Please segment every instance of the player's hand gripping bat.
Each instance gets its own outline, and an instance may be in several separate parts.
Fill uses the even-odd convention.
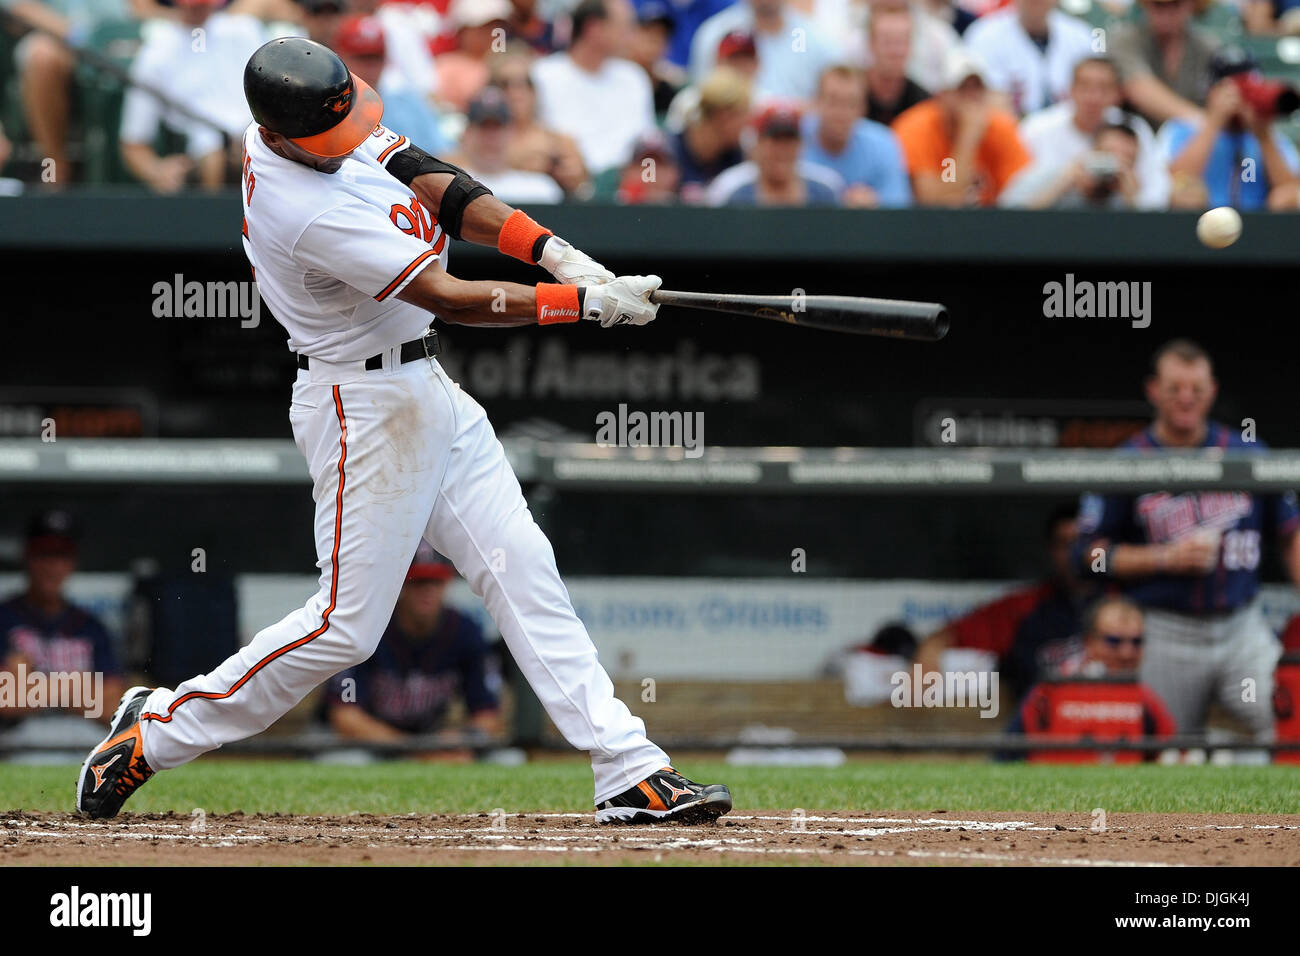
[[[927,341],[937,341],[945,336],[950,326],[946,306],[934,303],[846,296],[812,295],[808,296],[723,294],[670,291],[661,289],[652,293],[650,298],[653,303],[770,319],[822,330]]]

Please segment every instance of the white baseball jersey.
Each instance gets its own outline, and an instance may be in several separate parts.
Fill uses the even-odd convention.
[[[397,298],[397,294],[420,272],[436,263],[446,269],[449,242],[440,225],[409,188],[385,170],[393,156],[410,145],[406,138],[381,126],[333,173],[321,172],[277,155],[263,141],[254,122],[245,132],[242,195],[244,212],[243,243],[260,295],[289,334],[290,350],[331,362],[359,361],[419,336],[432,319],[427,311]]]
[[[1042,51],[1027,34],[1014,8],[1006,8],[983,16],[969,27],[964,37],[965,46],[985,64],[991,88],[1008,94],[1020,116],[1045,107],[1068,96],[1074,67],[1080,60],[1094,55],[1090,28],[1083,22],[1058,10],[1050,11],[1047,18],[1048,38],[1046,48]]]

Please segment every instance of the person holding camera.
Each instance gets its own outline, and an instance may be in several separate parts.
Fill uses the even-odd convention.
[[[1167,159],[1174,182],[1172,205],[1176,208],[1231,206],[1243,211],[1265,209],[1275,191],[1293,191],[1300,180],[1300,156],[1291,142],[1273,127],[1275,117],[1297,106],[1297,92],[1281,84],[1263,79],[1243,51],[1228,49],[1215,58],[1213,83],[1202,120],[1172,119],[1161,128],[1156,141]]]
[[[1063,167],[1037,165],[1028,169],[1010,185],[1000,201],[1001,205],[1035,209],[1060,208],[1086,208],[1132,209],[1136,207],[1140,189],[1136,169],[1140,141],[1132,125],[1122,121],[1104,122],[1094,134],[1091,149],[1079,155]]]

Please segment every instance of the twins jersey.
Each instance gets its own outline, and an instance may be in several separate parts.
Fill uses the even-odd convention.
[[[373,656],[363,664],[334,676],[326,700],[355,702],[367,712],[401,731],[413,733],[433,732],[440,726],[453,699],[460,695],[469,714],[498,708],[497,695],[488,687],[487,645],[477,624],[452,609],[444,607],[434,633],[424,640],[414,641],[401,630],[394,619],[389,624]],[[343,696],[350,685],[353,696]]]
[[[17,658],[24,662],[29,673],[42,672],[46,673],[101,672],[107,677],[119,676],[122,671],[106,628],[93,614],[69,603],[57,616],[49,617],[31,606],[22,594],[0,602],[0,668]],[[0,717],[0,727],[6,722]]]
[[[432,214],[404,184],[385,170],[391,158],[412,144],[404,137],[377,125],[371,136],[332,173],[325,173],[276,155],[262,140],[255,122],[245,131],[241,197],[244,211],[243,243],[260,295],[289,334],[290,350],[329,362],[357,362],[420,336],[430,323],[429,312],[396,297],[419,272],[436,263],[446,268],[449,240]]]
[[[1139,495],[1083,495],[1080,508],[1078,554],[1082,568],[1089,569],[1093,547],[1103,544],[1164,544],[1192,534],[1209,532],[1222,536],[1217,566],[1208,575],[1155,575],[1137,580],[1128,589],[1129,596],[1144,606],[1191,614],[1230,612],[1250,602],[1258,591],[1262,531],[1269,522],[1282,540],[1300,528],[1300,512],[1294,492],[1258,496],[1239,490],[1178,493],[1156,492]],[[1238,433],[1211,421],[1202,447],[1262,451],[1267,447],[1259,442],[1244,442]],[[1149,428],[1121,446],[1139,453],[1162,447]]]

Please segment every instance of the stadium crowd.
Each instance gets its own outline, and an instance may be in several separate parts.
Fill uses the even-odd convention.
[[[101,166],[83,160],[94,139],[77,128],[109,122],[122,176],[162,193],[235,181],[241,133],[251,119],[242,95],[242,66],[261,42],[303,33],[336,49],[385,99],[384,123],[469,169],[508,203],[609,199],[630,203],[1067,208],[1198,209],[1213,205],[1282,210],[1300,205],[1300,157],[1289,134],[1296,93],[1276,77],[1294,69],[1300,5],[1292,0],[1124,0],[1103,4],[1086,0],[946,0],[50,0],[0,0],[6,30],[0,68],[9,138],[0,133],[0,164],[41,190],[105,179]],[[121,102],[95,118],[85,76],[123,49],[130,82]]]

